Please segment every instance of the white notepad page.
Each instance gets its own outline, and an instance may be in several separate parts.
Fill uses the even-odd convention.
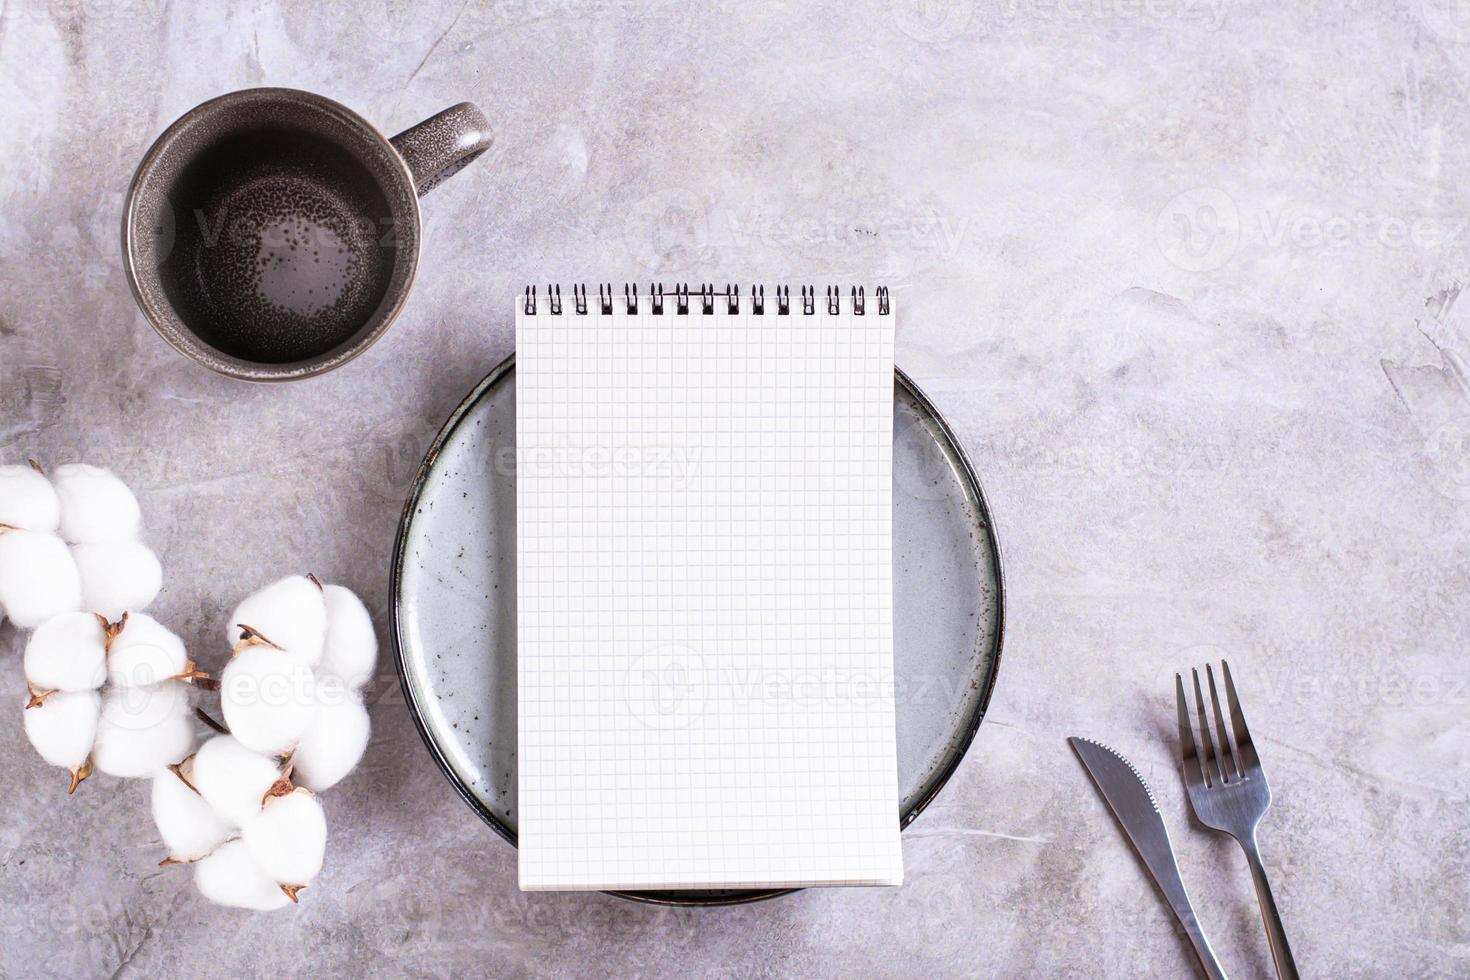
[[[894,385],[893,315],[855,314],[844,297],[842,312],[751,312],[749,298],[731,315],[722,295],[706,315],[697,296],[687,315],[651,313],[646,296],[632,315],[619,296],[612,313],[517,309],[517,449],[519,874],[524,890],[706,888],[901,883],[892,634],[891,464]]]

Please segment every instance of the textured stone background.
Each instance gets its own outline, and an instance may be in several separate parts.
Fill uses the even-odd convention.
[[[145,786],[97,777],[73,798],[23,741],[19,710],[0,712],[0,975],[448,974],[1181,976],[1191,969],[1186,947],[1062,738],[1083,732],[1115,742],[1156,787],[1204,921],[1233,976],[1271,971],[1243,861],[1234,844],[1191,826],[1172,758],[1172,670],[1225,655],[1236,665],[1278,800],[1261,834],[1301,966],[1314,976],[1448,976],[1470,972],[1470,677],[1465,596],[1470,582],[1470,297],[1454,302],[1469,267],[1470,23],[1454,2],[1302,4],[1216,0],[899,0],[869,4],[659,4],[617,0],[428,4],[6,3],[0,17],[0,456],[110,464],[137,488],[167,579],[157,610],[209,665],[226,610],[245,592],[288,570],[310,569],[359,590],[382,622],[394,525],[412,470],[447,411],[512,346],[511,297],[528,281],[889,282],[900,302],[899,360],[949,415],[988,487],[1008,561],[1011,617],[999,689],[977,743],[951,785],[904,837],[908,882],[898,891],[812,891],[745,909],[681,911],[636,906],[598,895],[520,894],[511,850],[475,819],[433,767],[383,666],[370,755],[329,797],[329,866],[298,909],[260,916],[208,907],[180,869],[159,872]],[[170,351],[135,310],[120,267],[121,195],[144,148],[180,112],[216,93],[262,84],[305,87],[342,100],[392,132],[462,98],[484,106],[500,136],[493,152],[428,198],[422,272],[408,311],[380,344],[339,373],[287,387],[256,387],[213,376]],[[21,638],[0,627],[0,703],[19,703]]]

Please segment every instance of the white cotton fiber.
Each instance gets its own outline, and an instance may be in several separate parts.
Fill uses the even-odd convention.
[[[56,492],[47,478],[31,466],[22,464],[0,466],[0,524],[33,531],[54,532],[58,526],[60,515],[60,504]]]
[[[111,621],[118,621],[124,612],[138,612],[147,607],[159,593],[162,582],[162,569],[157,557],[147,546],[138,541],[126,540],[73,546],[72,553],[80,576],[83,609],[104,615]]]
[[[188,773],[191,781],[205,801],[227,821],[237,827],[245,825],[259,813],[266,793],[281,776],[280,768],[276,760],[249,750],[231,735],[219,735],[205,742],[193,759]]]
[[[262,644],[242,648],[232,659],[221,676],[220,696],[226,725],[238,740],[249,749],[266,754],[281,754],[290,750],[310,725],[317,710],[314,676],[310,668],[293,654]]]
[[[71,612],[57,615],[43,622],[30,637],[26,645],[24,657],[24,671],[27,682],[38,691],[87,691],[101,687],[107,675],[106,635],[102,623],[91,613]]]
[[[377,640],[370,614],[359,598],[349,590],[339,585],[326,585],[323,591],[327,617],[325,648],[319,670],[325,670],[341,678],[353,689],[360,687],[372,677],[376,663]]]
[[[57,692],[48,697],[42,705],[23,709],[22,716],[27,736],[34,748],[48,764],[74,770],[83,765],[92,750],[98,727],[101,699],[96,691]]]
[[[315,791],[323,791],[333,786],[353,770],[364,754],[370,735],[370,722],[368,712],[354,694],[342,691],[334,698],[321,697],[317,715],[312,725],[303,735],[293,756],[293,778],[298,784]]]
[[[273,645],[289,652],[308,666],[314,666],[322,656],[326,630],[326,606],[322,591],[310,578],[298,575],[282,579],[256,592],[240,603],[227,623],[228,642],[232,647],[240,640],[241,626],[247,626],[256,631]]]
[[[298,789],[287,795],[270,799],[258,816],[243,828],[242,837],[255,864],[269,877],[280,884],[293,885],[307,885],[322,868],[326,836],[325,817],[321,805],[314,795],[303,789]]]
[[[171,859],[182,862],[195,861],[207,855],[232,835],[235,830],[211,806],[174,771],[165,768],[153,776],[151,803],[153,817]]]
[[[263,872],[255,863],[242,840],[235,840],[224,844],[194,865],[196,886],[205,897],[218,904],[261,911],[268,911],[283,907],[291,901],[275,881]]]
[[[80,577],[70,551],[61,539],[48,533],[24,530],[0,530],[0,604],[17,627],[32,630],[58,613],[82,610]]]
[[[153,618],[145,614],[130,613],[121,631],[113,638],[107,658],[108,682],[116,687],[136,687],[155,684],[183,673],[187,670],[187,653],[182,640]]]
[[[96,768],[111,775],[130,778],[150,776],[160,769],[183,760],[194,749],[195,737],[187,685],[177,680],[141,688],[110,688],[104,697],[93,756]]]
[[[61,508],[59,527],[61,536],[71,544],[90,544],[108,541],[131,540],[138,538],[141,528],[141,517],[139,505],[132,491],[117,477],[106,469],[84,464],[66,464],[56,467],[51,477]]]

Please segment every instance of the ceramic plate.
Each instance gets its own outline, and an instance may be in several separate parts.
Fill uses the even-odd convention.
[[[393,563],[392,637],[403,690],[416,723],[439,767],[469,805],[507,841],[516,841],[516,706],[515,391],[513,359],[507,359],[475,388],[448,419],[419,469],[400,526]],[[901,826],[907,826],[941,789],[971,743],[995,684],[1003,633],[1003,588],[999,555],[986,501],[969,463],[936,410],[905,375],[895,373],[894,460],[895,665]],[[637,900],[683,904],[725,904],[781,895],[785,890],[617,893]]]

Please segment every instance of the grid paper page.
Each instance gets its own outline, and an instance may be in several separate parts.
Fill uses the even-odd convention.
[[[524,890],[697,888],[901,883],[892,663],[891,471],[893,400],[893,315],[774,313],[727,313],[720,297],[714,314],[647,311],[630,315],[619,301],[612,315],[517,311],[517,489],[520,886]]]

